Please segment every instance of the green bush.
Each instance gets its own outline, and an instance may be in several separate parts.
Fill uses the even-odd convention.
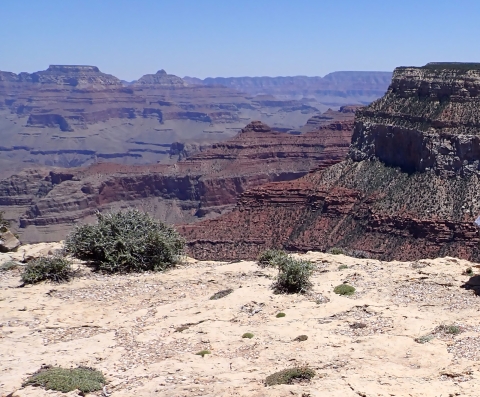
[[[106,382],[105,378],[101,372],[92,368],[82,367],[71,369],[66,369],[59,367],[52,367],[48,366],[41,369],[30,377],[23,383],[23,387],[31,385],[44,387],[47,390],[53,390],[67,393],[78,389],[83,393],[93,392],[102,389]]]
[[[54,255],[52,256],[35,258],[26,265],[22,274],[21,277],[22,282],[26,284],[34,284],[43,281],[64,282],[68,281],[73,277],[74,273],[72,270],[70,261],[60,255]]]
[[[429,342],[435,338],[435,336],[431,334],[426,334],[428,335],[424,335],[417,338],[415,338],[415,342],[419,343],[420,344],[424,344]]]
[[[204,350],[200,351],[194,354],[202,356],[202,359],[205,355],[210,354],[212,353],[208,350]]]
[[[171,227],[154,219],[146,213],[134,209],[130,209],[125,211],[113,212],[105,214],[97,213],[98,224],[77,226],[65,241],[65,251],[75,257],[84,260],[90,261],[96,264],[99,270],[113,273],[122,272],[159,271],[164,270],[175,265],[183,254],[185,243],[182,237]]]
[[[244,333],[242,336],[242,338],[246,338],[250,339],[254,337],[254,334],[252,333]]]
[[[285,251],[273,249],[268,249],[261,253],[257,260],[259,266],[264,268],[267,267],[277,267],[280,262],[284,261],[287,257],[288,259],[288,255]]]
[[[342,254],[343,255],[347,255],[345,250],[341,248],[337,247],[334,247],[330,249],[329,248],[328,253],[329,253],[333,255],[338,255]]]
[[[296,367],[298,368],[287,369],[280,371],[268,376],[265,381],[266,385],[269,386],[285,384],[292,384],[294,380],[309,380],[315,376],[315,372],[313,369],[306,367]]]
[[[354,294],[355,290],[355,288],[354,287],[347,284],[343,284],[336,286],[334,289],[334,293],[345,296],[349,296]]]
[[[286,316],[286,314],[282,312],[281,312],[277,314],[276,317],[277,318],[281,318]]]
[[[278,264],[278,273],[275,281],[273,287],[276,293],[304,293],[310,289],[312,285],[309,278],[312,276],[314,268],[311,262],[302,260],[298,260],[288,256]]]
[[[348,265],[343,264],[339,266],[338,269],[339,271],[343,270],[348,269]]]

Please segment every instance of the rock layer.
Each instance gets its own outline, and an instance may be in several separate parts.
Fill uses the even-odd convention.
[[[16,170],[29,167],[33,164],[62,167],[76,167],[89,165],[96,162],[99,158],[126,164],[149,164],[159,162],[169,162],[169,146],[177,141],[202,145],[225,140],[232,137],[248,122],[257,119],[269,122],[272,126],[286,129],[300,128],[311,116],[328,108],[317,102],[309,103],[293,100],[276,100],[270,103],[252,98],[231,88],[220,86],[190,86],[182,79],[162,70],[154,74],[148,74],[131,84],[125,84],[116,77],[101,72],[96,66],[52,65],[45,71],[18,74],[0,71],[0,141],[0,177],[11,169]]]
[[[322,123],[309,132],[298,134],[279,132],[260,122],[252,122],[232,139],[203,148],[173,165],[125,166],[109,163],[103,163],[80,169],[25,171],[0,182],[0,209],[6,211],[6,217],[16,223],[22,242],[55,241],[62,239],[77,220],[89,220],[96,210],[133,206],[139,207],[150,212],[158,218],[171,223],[193,222],[202,217],[210,218],[231,210],[238,195],[250,188],[274,181],[284,181],[299,178],[315,167],[323,167],[340,161],[346,156],[353,129],[353,113],[328,112]],[[176,145],[172,155],[181,155],[180,145]]]
[[[390,88],[386,95],[366,108],[358,111],[348,159],[331,167],[313,172],[293,182],[268,184],[251,190],[241,195],[234,211],[216,219],[182,227],[182,232],[188,240],[191,252],[195,257],[228,259],[242,257],[254,257],[266,247],[279,247],[303,251],[316,249],[325,250],[335,247],[364,251],[368,255],[382,259],[414,260],[423,257],[455,256],[480,261],[480,236],[474,222],[480,212],[480,174],[478,169],[479,153],[477,147],[480,130],[479,83],[480,70],[477,64],[429,64],[420,68],[396,68]]]

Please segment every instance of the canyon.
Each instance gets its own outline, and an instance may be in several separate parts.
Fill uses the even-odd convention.
[[[313,116],[325,111],[331,106],[321,102],[312,94],[278,97],[258,91],[245,92],[242,88],[216,84],[193,83],[160,69],[156,74],[148,74],[133,82],[127,83],[112,75],[101,72],[98,67],[77,65],[51,65],[47,70],[31,73],[0,72],[0,141],[0,177],[6,177],[23,169],[39,166],[71,168],[90,165],[102,161],[129,164],[173,163],[170,153],[172,145],[177,143],[200,147],[232,138],[250,121],[260,120],[277,129],[284,131],[299,129]],[[387,85],[381,72],[371,72],[371,77],[360,84],[354,79],[341,78],[331,81],[330,86],[336,110],[340,106],[374,100],[385,92]],[[369,91],[367,96],[348,96],[349,92],[359,88]]]
[[[319,168],[294,181],[266,184],[249,190],[240,195],[234,211],[217,218],[179,228],[188,241],[190,254],[197,258],[221,259],[254,258],[266,248],[282,248],[297,251],[340,249],[347,253],[387,260],[412,260],[450,255],[471,260],[480,260],[480,234],[474,222],[480,213],[479,155],[480,151],[480,64],[432,63],[421,67],[400,67],[395,70],[389,89],[383,97],[357,112],[351,146],[346,160],[329,167]]]
[[[353,131],[353,122],[358,106],[344,106],[338,111],[329,110],[313,117],[302,127],[289,133],[276,130],[259,121],[251,122],[234,137],[228,140],[201,147],[182,144],[173,145],[170,154],[176,161],[172,164],[126,165],[104,162],[78,168],[41,168],[24,170],[0,181],[0,211],[5,211],[5,215],[22,242],[57,241],[64,238],[77,221],[88,222],[94,220],[94,212],[129,207],[138,207],[169,223],[190,223],[205,218],[210,219],[229,212],[235,205],[237,196],[249,189],[269,182],[294,180],[308,173],[312,169],[326,167],[343,160],[347,153]]]

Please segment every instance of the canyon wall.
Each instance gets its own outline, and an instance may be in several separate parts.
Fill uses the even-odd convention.
[[[252,189],[239,196],[236,208],[230,213],[216,219],[182,227],[181,231],[187,239],[191,253],[194,257],[224,259],[255,257],[265,248],[275,247],[298,251],[323,250],[338,247],[386,260],[411,260],[449,255],[474,260],[480,260],[480,235],[474,222],[480,214],[480,182],[478,141],[480,134],[480,64],[435,63],[420,67],[402,67],[395,70],[391,84],[385,96],[357,112],[351,146],[346,160],[330,167],[316,170],[293,182],[272,183]]]
[[[55,241],[63,238],[77,221],[91,221],[96,210],[104,211],[114,208],[138,207],[169,223],[188,223],[207,218],[212,218],[228,212],[234,207],[238,195],[249,189],[269,182],[293,180],[306,174],[313,168],[327,166],[340,161],[346,156],[353,131],[353,114],[349,106],[339,111],[329,111],[311,121],[305,132],[299,131],[293,134],[276,131],[260,121],[250,123],[232,139],[201,148],[189,149],[192,153],[174,164],[126,165],[111,163],[100,163],[83,168],[26,170],[0,181],[0,210],[5,211],[5,217],[14,224],[22,242]],[[186,151],[180,143],[172,146],[171,155],[181,157]]]
[[[234,89],[221,86],[192,86],[180,78],[161,70],[154,74],[148,74],[131,84],[125,84],[114,76],[103,73],[95,66],[53,65],[44,71],[18,74],[0,71],[0,177],[7,176],[13,172],[36,165],[60,167],[76,167],[94,164],[100,159],[126,164],[150,164],[159,162],[170,163],[169,147],[174,142],[191,143],[197,145],[206,145],[231,138],[251,120],[262,120],[277,128],[285,129],[300,128],[310,117],[329,108],[317,101],[309,102],[271,98],[253,98]]]

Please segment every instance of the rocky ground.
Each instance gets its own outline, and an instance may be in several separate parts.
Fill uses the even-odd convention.
[[[92,273],[80,264],[81,276],[67,284],[43,284],[18,288],[20,270],[0,271],[0,396],[56,396],[62,394],[31,387],[21,388],[22,381],[45,364],[68,366],[87,365],[105,372],[109,383],[104,392],[113,396],[439,396],[475,396],[480,374],[480,324],[478,320],[479,299],[475,294],[476,276],[463,274],[469,266],[477,273],[480,266],[450,257],[412,262],[386,262],[313,252],[300,256],[316,263],[312,293],[305,295],[274,295],[270,287],[276,271],[258,267],[255,262],[240,261],[235,263],[188,260],[176,269],[165,273],[109,276]],[[263,380],[275,371],[305,364],[315,369],[316,375],[310,383],[266,387]],[[47,253],[58,248],[60,244],[41,244],[21,248],[16,254],[1,254],[0,262]],[[334,287],[346,281],[357,289],[352,297],[344,297],[333,293]],[[232,288],[232,294],[217,300],[209,299],[215,292]],[[203,358],[194,354],[204,349],[212,351]],[[254,334],[253,339],[241,339],[246,331]],[[301,342],[294,340],[298,335],[307,335],[308,339]],[[282,318],[275,318],[280,311],[287,315]]]

